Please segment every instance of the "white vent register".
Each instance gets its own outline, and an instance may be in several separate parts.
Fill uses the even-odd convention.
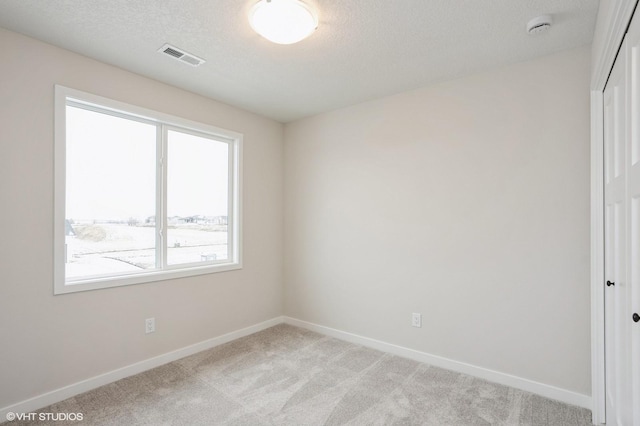
[[[185,63],[191,66],[196,67],[206,62],[205,60],[189,53],[181,49],[171,45],[166,44],[159,49],[158,48],[158,52],[169,56],[177,60]]]

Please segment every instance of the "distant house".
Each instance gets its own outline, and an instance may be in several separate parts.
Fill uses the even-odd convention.
[[[187,223],[187,219],[183,218],[179,216],[173,216],[168,218],[168,223],[171,225],[175,225]]]
[[[212,221],[213,224],[220,225],[228,225],[228,217],[226,216],[215,216]]]

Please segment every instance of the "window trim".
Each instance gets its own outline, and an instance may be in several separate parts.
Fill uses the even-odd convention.
[[[54,109],[54,204],[53,261],[54,295],[160,281],[241,269],[242,265],[242,154],[243,134],[118,101],[55,84]],[[97,112],[109,111],[110,114],[159,126],[157,145],[162,145],[160,140],[164,134],[165,145],[167,131],[172,130],[215,138],[229,143],[229,213],[228,217],[229,241],[229,261],[224,263],[200,265],[196,264],[167,265],[166,269],[135,273],[130,275],[108,276],[74,280],[67,283],[65,273],[65,216],[66,194],[66,109],[68,100],[88,109],[94,106]],[[163,191],[166,186],[166,175],[158,166],[156,180],[163,185],[156,188],[157,192]],[[156,238],[156,250],[161,242]],[[167,222],[162,214],[162,221]],[[162,229],[167,229],[164,222]],[[161,207],[166,211],[166,205]]]

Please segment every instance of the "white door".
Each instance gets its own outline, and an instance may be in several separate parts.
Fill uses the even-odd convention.
[[[628,259],[627,263],[628,279],[631,288],[630,297],[631,314],[627,321],[631,320],[630,324],[632,385],[633,390],[631,403],[633,407],[633,425],[640,425],[640,15],[637,11],[626,36],[627,60],[627,70],[628,116],[629,127],[627,142],[627,178],[626,199],[628,206],[628,216],[627,220],[629,240],[627,244]]]
[[[615,63],[604,93],[604,127],[605,235],[605,331],[606,421],[607,425],[631,425],[630,353],[628,304],[630,300],[626,271],[626,251],[627,245],[626,218],[627,214],[626,197],[626,145],[627,135],[626,52],[624,44]]]
[[[605,199],[605,329],[606,425],[640,426],[640,16],[636,14],[625,37],[604,92],[604,163]]]

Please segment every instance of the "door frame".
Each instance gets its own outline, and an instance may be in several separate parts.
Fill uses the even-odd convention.
[[[636,6],[639,0],[609,0],[615,3],[608,17],[598,16],[607,22],[597,22],[596,31],[602,28],[603,44],[599,51],[593,51],[591,90],[591,250],[591,334],[592,418],[594,424],[605,424],[605,370],[604,287],[604,143],[603,127],[604,115],[603,93],[611,70]]]

